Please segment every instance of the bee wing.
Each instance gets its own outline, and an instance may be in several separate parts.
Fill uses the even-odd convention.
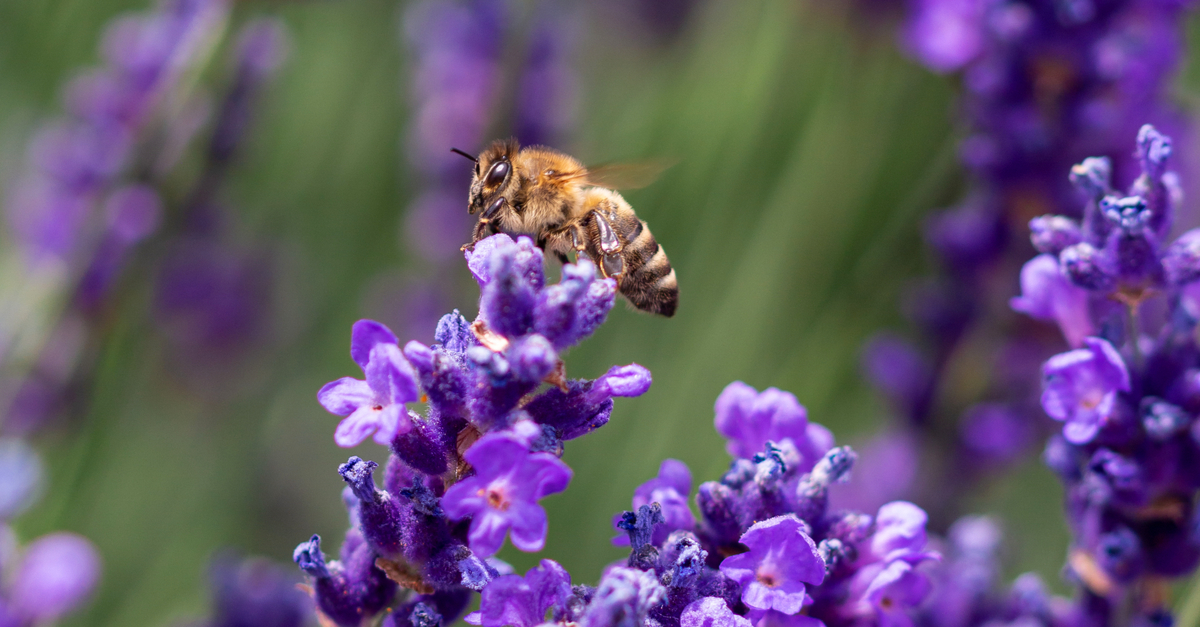
[[[587,184],[610,189],[639,189],[649,185],[659,178],[664,171],[675,164],[676,160],[658,159],[647,161],[603,164],[589,167],[581,173],[582,177]]]

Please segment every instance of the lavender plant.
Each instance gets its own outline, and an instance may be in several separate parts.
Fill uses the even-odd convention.
[[[856,456],[848,447],[835,447],[829,430],[811,422],[793,395],[771,388],[761,393],[740,382],[730,385],[717,401],[717,427],[735,460],[726,476],[698,487],[699,519],[689,510],[690,473],[683,463],[667,459],[658,476],[636,490],[633,509],[618,516],[613,525],[627,535],[631,553],[626,563],[608,568],[596,587],[571,584],[571,576],[551,559],[520,577],[492,557],[508,537],[520,551],[541,550],[548,523],[539,499],[566,489],[573,472],[560,460],[564,444],[607,423],[615,396],[637,396],[649,389],[650,373],[638,365],[615,366],[597,380],[566,379],[559,353],[591,334],[604,320],[615,296],[612,279],[598,280],[589,260],[564,266],[561,282],[545,286],[542,252],[528,239],[496,234],[467,253],[468,264],[482,291],[479,317],[471,324],[455,311],[441,319],[433,347],[412,341],[403,347],[385,326],[366,320],[354,324],[350,354],[365,372],[365,380],[345,378],[327,384],[317,395],[323,407],[343,418],[334,435],[339,446],[354,446],[369,437],[391,449],[381,491],[373,477],[378,464],[354,456],[340,467],[351,524],[336,561],[326,561],[319,536],[299,545],[293,558],[310,577],[318,609],[334,623],[348,627],[382,614],[385,625],[447,625],[463,613],[473,591],[482,591],[480,610],[465,617],[472,625],[530,627],[550,621],[589,625],[814,624],[845,625],[906,615],[927,595],[928,579],[916,567],[938,556],[926,547],[924,511],[909,502],[889,502],[874,516],[828,508],[829,486],[847,478]],[[427,401],[428,412],[421,416],[406,405]],[[412,591],[397,597],[398,586]]]
[[[649,389],[650,373],[639,365],[615,366],[597,380],[568,379],[559,353],[587,337],[603,322],[615,299],[615,282],[596,278],[594,266],[586,260],[564,267],[561,282],[546,286],[542,252],[529,239],[496,235],[478,244],[467,256],[469,268],[481,288],[480,314],[472,324],[455,311],[439,321],[433,347],[412,340],[403,346],[384,325],[367,319],[354,324],[350,354],[364,371],[365,379],[343,378],[323,386],[317,398],[329,412],[343,417],[334,434],[337,444],[352,447],[369,437],[391,449],[382,491],[374,483],[375,462],[352,457],[338,469],[347,486],[345,496],[351,520],[338,560],[326,561],[318,535],[297,547],[294,559],[311,578],[318,609],[338,625],[354,625],[385,610],[395,599],[397,585],[416,593],[390,614],[389,621],[428,620],[435,614],[451,621],[465,609],[471,590],[482,590],[504,567],[489,560],[508,537],[521,551],[541,550],[549,522],[538,500],[565,489],[573,473],[560,459],[564,444],[607,423],[615,396],[637,396]],[[427,402],[427,412],[421,416],[406,404]]]
[[[906,309],[923,338],[918,344],[892,335],[881,336],[865,351],[866,370],[908,423],[902,430],[914,432],[946,461],[947,476],[974,480],[951,482],[953,490],[919,490],[943,526],[963,511],[959,500],[976,481],[1022,458],[1044,429],[1037,404],[1038,386],[1031,367],[1062,346],[1036,326],[1013,319],[1003,304],[1009,293],[1013,268],[1030,254],[1021,234],[1028,219],[1047,212],[1080,218],[1075,191],[1060,173],[1089,156],[1105,156],[1113,179],[1126,185],[1137,176],[1138,163],[1126,149],[1128,138],[1147,121],[1168,129],[1182,129],[1185,121],[1167,97],[1168,84],[1182,52],[1181,18],[1187,2],[1043,2],[1035,0],[1001,3],[924,0],[912,4],[902,39],[909,52],[934,71],[958,73],[963,88],[961,110],[967,133],[960,147],[961,159],[971,176],[970,188],[961,204],[929,218],[924,235],[945,272],[917,286]],[[992,361],[993,376],[967,393],[954,389],[954,364],[975,359]]]

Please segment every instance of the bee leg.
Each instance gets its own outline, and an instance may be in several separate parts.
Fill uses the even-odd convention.
[[[555,252],[556,256],[561,264],[565,265],[570,263],[570,259],[568,258],[566,254],[559,252]]]
[[[621,254],[623,245],[609,221],[601,212],[593,210],[591,216],[597,232],[599,243],[599,251],[601,258],[599,264],[602,274],[606,277],[619,279],[625,272],[624,260]]]
[[[479,220],[474,228],[472,241],[468,244],[462,247],[462,251],[473,250],[476,243],[490,235],[497,234],[501,232],[498,225],[494,220],[498,215],[502,208],[509,204],[505,197],[498,197],[490,203],[481,215]]]

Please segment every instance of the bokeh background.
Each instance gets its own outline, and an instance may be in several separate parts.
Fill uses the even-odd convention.
[[[602,329],[567,357],[569,374],[594,378],[615,363],[638,362],[654,372],[654,386],[643,398],[619,399],[610,425],[568,445],[565,459],[576,473],[568,492],[546,500],[551,530],[544,554],[501,553],[521,571],[550,555],[579,578],[593,578],[622,551],[610,546],[611,518],[667,456],[688,462],[697,482],[717,477],[730,462],[712,425],[712,402],[730,380],[790,390],[842,442],[859,443],[887,425],[892,410],[864,381],[859,363],[863,343],[880,328],[905,329],[898,307],[904,287],[933,266],[920,237],[922,217],[961,195],[955,80],[933,74],[898,52],[889,4],[784,0],[678,1],[679,23],[655,26],[632,2],[563,2],[571,46],[566,57],[575,85],[570,117],[555,145],[588,162],[666,158],[677,162],[656,184],[625,195],[669,253],[682,289],[679,313],[668,321],[618,306]],[[336,420],[315,403],[315,390],[331,379],[359,374],[348,353],[350,324],[365,316],[390,324],[406,339],[432,340],[432,326],[419,327],[432,266],[416,247],[422,222],[405,219],[429,176],[413,163],[415,53],[403,34],[407,3],[381,0],[279,0],[236,3],[232,23],[263,15],[281,17],[290,32],[289,57],[262,94],[242,152],[218,194],[230,217],[226,237],[238,254],[261,254],[267,278],[247,289],[261,318],[217,356],[201,354],[155,317],[155,286],[173,244],[169,237],[151,239],[132,258],[96,332],[87,374],[77,381],[71,403],[33,438],[49,469],[44,497],[13,524],[22,539],[60,528],[92,538],[104,557],[104,581],[89,607],[65,622],[70,625],[167,625],[206,612],[205,564],[219,546],[288,563],[293,547],[313,533],[336,539],[346,526],[337,467],[350,453],[382,460],[386,453],[372,442],[347,452],[331,441]],[[6,0],[0,11],[0,186],[15,176],[35,124],[62,109],[61,85],[80,68],[95,64],[103,24],[124,11],[146,9],[146,0]],[[1007,529],[1010,574],[1032,569],[1056,583],[1067,541],[1056,482],[1034,457],[1013,473],[984,483],[964,507],[1001,515]],[[450,261],[438,269],[439,305],[473,315],[475,294],[464,264]],[[1200,70],[1187,60],[1174,90],[1185,109],[1197,101]],[[164,182],[168,215],[196,172],[185,165]],[[228,77],[222,63],[212,63],[201,79],[219,87]],[[519,42],[530,34],[518,23],[503,35]],[[985,360],[963,363],[966,381]],[[521,16],[539,8],[530,2],[515,2]]]

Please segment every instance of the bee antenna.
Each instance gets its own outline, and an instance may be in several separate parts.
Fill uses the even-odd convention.
[[[474,162],[478,162],[477,158],[462,150],[455,148],[451,148],[451,152],[458,154]]]

